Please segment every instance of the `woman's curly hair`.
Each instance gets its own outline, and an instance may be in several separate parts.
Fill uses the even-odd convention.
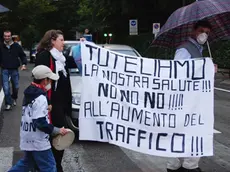
[[[53,46],[52,44],[52,40],[55,40],[59,37],[57,36],[63,35],[63,32],[60,30],[50,30],[46,32],[43,37],[40,41],[38,45],[37,51],[40,52],[38,51],[47,50],[51,50]]]

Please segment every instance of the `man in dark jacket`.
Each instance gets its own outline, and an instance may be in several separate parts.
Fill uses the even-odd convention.
[[[4,31],[4,43],[0,45],[0,64],[2,69],[1,71],[3,88],[5,96],[5,98],[6,110],[10,110],[12,106],[12,105],[16,106],[16,101],[18,96],[19,82],[19,73],[18,69],[20,66],[20,62],[19,58],[21,59],[22,65],[21,70],[25,70],[27,62],[26,55],[23,51],[22,47],[17,43],[13,43],[11,33],[10,31]],[[11,95],[9,80],[11,80],[12,86],[12,93]]]

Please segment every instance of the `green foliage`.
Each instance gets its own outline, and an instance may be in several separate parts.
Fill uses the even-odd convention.
[[[29,48],[33,42],[38,42],[46,31],[50,29],[59,29],[63,31],[66,39],[74,39],[75,31],[83,32],[85,28],[89,28],[93,32],[97,32],[98,43],[105,43],[104,33],[111,33],[113,34],[111,43],[127,44],[134,47],[136,49],[144,56],[155,58],[173,58],[175,50],[150,47],[153,38],[152,31],[152,23],[159,22],[163,25],[172,12],[183,5],[194,2],[194,0],[173,1],[165,0],[147,0],[143,1],[137,0],[60,0],[56,1],[52,0],[1,0],[1,3],[12,11],[1,15],[0,13],[0,29],[2,30],[6,28],[12,30],[14,34],[19,34],[22,40],[23,46]],[[211,46],[214,60],[221,67],[230,68],[230,44],[228,40],[224,42],[219,42]],[[129,36],[129,19],[138,19],[138,36]]]
[[[49,13],[56,11],[57,9],[55,6],[50,4],[49,1],[45,0],[41,0],[37,1],[33,0],[20,0],[18,6],[18,14],[20,14],[19,18],[21,22],[21,28],[19,28],[22,41],[24,47],[28,47],[29,48],[32,44],[34,42],[39,40],[41,35],[42,35],[39,31],[43,30],[43,23],[46,27],[47,26],[46,24],[50,22],[46,20],[45,16]]]
[[[88,28],[92,31],[101,31],[105,26],[106,28],[106,24],[105,22],[108,16],[110,15],[111,11],[108,10],[108,4],[106,4],[106,1],[100,0],[81,0],[79,4],[79,9],[78,7],[77,13],[79,16],[80,22],[78,28],[80,30],[85,30],[83,29]]]
[[[211,50],[214,52],[212,52],[214,63],[218,64],[219,68],[225,68],[230,69],[230,41],[219,41],[215,44],[211,45]]]
[[[0,16],[0,28],[7,28],[8,24],[8,20],[7,22],[8,18],[9,17],[5,14],[1,15]]]
[[[34,22],[34,19],[38,19],[42,18],[40,17],[46,13],[52,12],[56,10],[57,8],[49,3],[49,1],[45,0],[41,0],[37,1],[33,0],[20,0],[19,3],[18,7],[19,9],[20,15],[25,18],[29,20],[28,21],[35,23],[36,23],[36,20]]]
[[[35,41],[36,43],[40,38],[40,34],[38,30],[37,30],[35,26],[31,25],[29,25],[25,27],[22,31],[20,35],[21,37],[21,41],[23,42],[23,46],[26,47],[31,48],[31,47]]]
[[[46,15],[46,18],[49,22],[47,26],[49,27],[44,29],[47,29],[45,30],[52,29],[59,29],[63,31],[66,39],[71,39],[75,38],[73,36],[75,33],[79,18],[77,13],[78,5],[79,4],[78,0],[60,0],[52,3],[57,9],[57,10]]]
[[[29,0],[11,1],[3,0],[5,5],[13,11],[0,15],[0,29],[4,29],[6,28],[12,30],[13,34],[17,34],[21,36],[23,46],[30,48],[32,42],[38,42],[46,31],[50,29],[59,29],[63,31],[67,38],[69,37],[73,37],[71,30],[74,29],[74,32],[78,21],[77,13],[78,5],[78,0],[61,0],[57,1],[49,0]]]

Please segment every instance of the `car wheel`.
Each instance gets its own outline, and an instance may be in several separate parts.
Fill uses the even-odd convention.
[[[66,116],[66,121],[68,126],[72,131],[76,132],[80,131],[79,130],[78,120],[75,120],[68,116]]]

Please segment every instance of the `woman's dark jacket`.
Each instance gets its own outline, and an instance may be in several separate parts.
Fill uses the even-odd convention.
[[[71,68],[75,68],[77,67],[74,61],[73,57],[66,57],[66,64],[65,68],[67,73],[67,77],[64,76],[62,72],[58,72],[60,77],[57,84],[57,86],[55,89],[55,82],[52,82],[51,93],[51,97],[50,102],[54,109],[56,106],[65,108],[67,112],[67,115],[71,115],[72,107],[72,96],[70,78],[69,73],[69,69]],[[40,65],[44,65],[49,66],[47,67],[53,66],[53,72],[56,73],[56,66],[55,61],[56,61],[52,56],[50,52],[46,50],[44,50],[37,53],[36,58],[35,66]],[[51,117],[53,116],[52,114]]]

